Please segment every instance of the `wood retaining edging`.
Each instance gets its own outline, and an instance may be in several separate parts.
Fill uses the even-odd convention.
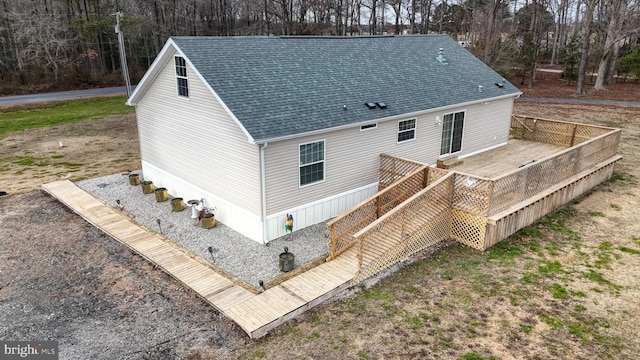
[[[192,290],[204,300],[237,324],[252,338],[262,337],[270,330],[332,297],[350,286],[358,266],[354,250],[347,251],[334,261],[324,263],[278,285],[257,294],[214,270],[211,265],[194,254],[150,230],[135,223],[128,216],[97,199],[66,179],[42,185],[42,190],[51,195],[88,222],[154,264]]]

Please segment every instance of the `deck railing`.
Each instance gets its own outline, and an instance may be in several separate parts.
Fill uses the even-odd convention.
[[[420,251],[449,237],[451,197],[454,181],[454,173],[449,173],[406,200],[403,206],[394,208],[373,223],[354,234],[353,238],[358,249],[357,255],[359,264],[359,271],[352,282],[356,283]]]
[[[404,177],[404,178],[394,182],[393,186],[389,186],[375,194],[374,196],[355,206],[355,207],[333,219],[327,223],[327,229],[329,237],[330,259],[334,259],[337,255],[346,250],[353,244],[352,235],[368,225],[377,219],[389,210],[401,203],[425,187],[428,180],[428,165],[422,165],[422,166]]]
[[[487,224],[490,217],[511,211],[517,204],[523,204],[559,184],[591,169],[596,171],[603,162],[615,158],[621,133],[618,129],[536,118],[515,116],[512,120],[512,136],[517,138],[566,146],[564,150],[496,178],[490,179],[460,172],[433,168],[403,159],[382,155],[380,169],[381,192],[328,223],[330,238],[331,259],[356,243],[359,271],[353,281],[358,282],[443,239],[450,238],[480,250],[487,249]]]
[[[353,245],[352,235],[359,231],[407,199],[437,180],[449,173],[447,170],[429,167],[428,164],[424,164],[413,161],[395,157],[385,154],[381,154],[380,161],[379,183],[384,185],[379,186],[380,191],[370,198],[357,205],[350,210],[333,219],[327,223],[327,229],[329,240],[328,244],[330,251],[329,259],[333,259],[339,254]]]
[[[378,191],[380,191],[387,187],[396,181],[401,179],[418,169],[424,166],[425,164],[411,160],[397,157],[386,154],[380,154],[379,171],[379,180]]]
[[[495,215],[540,192],[573,176],[578,174],[603,161],[610,158],[616,154],[620,137],[620,130],[616,129],[564,122],[559,121],[555,124],[550,120],[539,120],[535,123],[526,125],[533,131],[522,130],[525,139],[546,140],[555,144],[574,144],[573,146],[541,160],[513,171],[493,180],[493,187],[488,215]],[[527,118],[531,123],[534,118]]]
[[[616,129],[606,127],[555,120],[514,115],[511,124],[511,133],[514,138],[533,141],[553,144],[570,147],[595,138]]]

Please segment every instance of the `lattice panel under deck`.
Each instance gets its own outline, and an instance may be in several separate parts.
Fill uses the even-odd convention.
[[[451,234],[454,239],[473,248],[484,251],[485,247],[485,236],[487,220],[485,217],[480,217],[463,211],[455,210],[451,210]]]

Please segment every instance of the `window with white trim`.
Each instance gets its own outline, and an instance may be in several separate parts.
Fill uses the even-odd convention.
[[[454,153],[461,151],[464,123],[465,114],[464,110],[459,112],[451,113],[443,115],[441,149],[440,155],[442,156]]]
[[[175,56],[175,68],[176,74],[177,88],[178,96],[185,97],[189,97],[188,84],[187,71],[186,62],[183,57]]]
[[[299,164],[300,186],[303,186],[322,181],[324,180],[325,164],[325,140],[312,142],[299,145]]]
[[[406,141],[415,139],[416,119],[410,119],[412,120],[399,121],[398,126],[397,141],[398,143]]]

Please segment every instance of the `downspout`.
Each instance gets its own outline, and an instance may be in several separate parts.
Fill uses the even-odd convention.
[[[260,160],[261,182],[261,193],[263,229],[263,245],[266,245],[268,243],[267,238],[267,217],[266,194],[266,180],[265,173],[266,173],[265,166],[265,161],[264,150],[269,144],[265,142],[260,148]]]

